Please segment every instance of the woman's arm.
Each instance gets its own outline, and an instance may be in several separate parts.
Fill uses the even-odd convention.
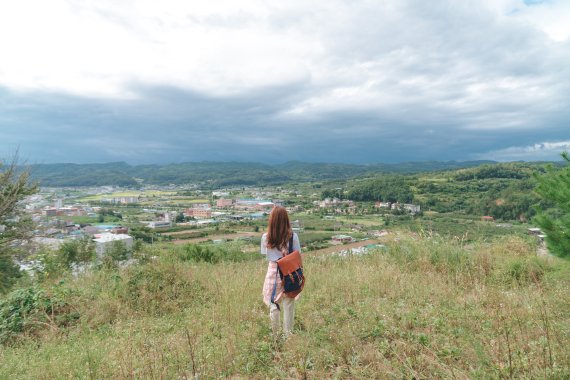
[[[293,239],[293,250],[298,250],[300,254],[301,252],[301,248],[299,239],[297,234],[295,233],[294,232]]]
[[[266,255],[267,255],[267,247],[266,234],[263,234],[261,241],[260,252],[261,254]]]

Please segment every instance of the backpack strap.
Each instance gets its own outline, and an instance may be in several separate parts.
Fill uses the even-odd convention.
[[[275,281],[273,288],[270,302],[272,303],[270,304],[275,304],[278,310],[280,310],[280,307],[278,303],[275,303],[276,287],[277,287],[278,273],[279,270],[277,266]]]
[[[275,304],[278,310],[280,310],[280,308],[279,304],[275,303],[275,299],[277,283],[279,270],[279,269],[278,265],[276,271],[276,275],[275,282],[273,288],[270,302],[273,304]],[[288,249],[289,253],[292,253],[293,251],[293,235],[292,233],[289,243],[289,247]]]

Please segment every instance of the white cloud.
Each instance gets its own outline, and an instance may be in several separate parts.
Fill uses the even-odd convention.
[[[399,151],[408,143],[430,160],[440,153],[449,159],[488,150],[511,145],[520,146],[539,140],[567,140],[560,126],[567,125],[570,96],[570,2],[549,0],[529,7],[523,0],[444,0],[430,3],[423,0],[286,0],[222,0],[200,1],[174,0],[22,0],[0,3],[0,95],[12,101],[0,101],[0,131],[14,141],[21,141],[12,125],[34,125],[37,131],[69,133],[62,126],[78,130],[96,125],[103,134],[119,128],[141,129],[143,124],[161,125],[161,131],[168,130],[177,140],[170,143],[178,147],[180,135],[209,141],[239,130],[240,144],[269,147],[285,133],[301,136],[309,145],[329,135],[346,144],[357,136],[371,145],[379,141]],[[86,100],[79,112],[72,99]],[[21,110],[34,102],[36,113]],[[93,103],[104,115],[92,111]],[[371,156],[379,151],[370,147]],[[508,133],[512,138],[500,139]]]
[[[557,1],[545,1],[534,4],[517,8],[518,12],[513,15],[533,25],[537,28],[542,31],[552,40],[558,42],[564,42],[570,40],[570,2],[562,0]]]
[[[528,7],[521,2],[511,0],[458,3],[450,3],[420,15],[411,14],[413,9],[425,10],[421,2],[407,1],[373,2],[369,1],[349,2],[337,0],[307,2],[293,1],[220,0],[207,2],[174,0],[157,1],[65,0],[21,0],[0,4],[0,84],[15,89],[42,90],[60,90],[80,95],[108,97],[136,97],[129,87],[129,83],[138,82],[175,86],[217,95],[225,95],[246,92],[262,87],[282,85],[301,81],[328,88],[317,95],[322,101],[307,99],[308,103],[343,103],[347,97],[360,104],[359,97],[373,107],[389,98],[406,97],[405,90],[415,84],[405,74],[406,68],[416,69],[425,64],[426,69],[450,70],[447,77],[423,76],[423,80],[437,92],[441,86],[451,85],[458,75],[481,75],[480,68],[461,52],[440,39],[464,38],[467,45],[477,41],[468,28],[461,36],[462,25],[453,25],[453,17],[464,23],[466,16],[473,16],[474,26],[484,28],[492,26],[493,18],[506,25],[517,19],[518,24],[531,23],[560,40],[569,37],[570,24],[566,22],[570,5],[544,5]],[[450,34],[438,36],[440,20]],[[365,90],[371,82],[382,84],[376,91]],[[387,79],[397,79],[400,83],[385,83]],[[480,24],[481,18],[486,18],[490,25]],[[445,62],[450,58],[459,58],[458,62]],[[519,11],[506,16],[513,8]]]
[[[80,95],[123,97],[133,96],[128,87],[131,82],[176,86],[216,94],[224,94],[305,79],[308,75],[304,60],[310,60],[319,48],[299,30],[283,33],[275,31],[266,22],[266,11],[258,1],[240,2],[204,2],[162,1],[113,2],[109,1],[43,1],[23,0],[0,5],[0,47],[2,54],[0,65],[0,84],[11,88],[37,90],[61,90]]]
[[[502,161],[516,161],[520,160],[529,161],[538,161],[542,160],[547,161],[560,159],[560,154],[565,151],[570,151],[570,141],[558,141],[556,142],[542,142],[527,146],[514,146],[503,149],[493,151],[482,154],[478,154],[474,156],[477,159],[482,159]]]

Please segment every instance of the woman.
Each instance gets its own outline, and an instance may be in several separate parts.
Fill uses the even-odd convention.
[[[279,331],[280,319],[280,305],[282,306],[284,314],[283,329],[285,336],[291,335],[293,329],[295,301],[299,296],[293,298],[287,297],[284,293],[283,284],[277,272],[277,265],[276,261],[288,253],[291,236],[293,236],[293,250],[298,250],[300,254],[300,245],[298,236],[292,231],[288,214],[285,208],[276,205],[273,209],[269,217],[268,228],[267,232],[263,234],[261,242],[261,254],[265,254],[269,263],[263,289],[263,299],[265,304],[269,306],[269,312],[272,331],[275,335]],[[275,292],[274,301],[272,304],[271,299],[275,287]]]

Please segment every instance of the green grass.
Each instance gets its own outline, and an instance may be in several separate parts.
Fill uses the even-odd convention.
[[[306,256],[307,285],[297,306],[295,334],[286,341],[274,341],[269,334],[268,310],[261,300],[261,289],[267,262],[258,260],[235,263],[221,262],[215,265],[181,260],[175,249],[152,252],[159,258],[148,263],[117,271],[97,271],[79,278],[67,277],[41,285],[46,295],[57,301],[54,308],[29,315],[30,321],[0,349],[0,378],[36,379],[77,378],[280,378],[568,378],[570,358],[570,266],[568,262],[548,257],[536,257],[533,245],[517,237],[503,237],[491,243],[477,242],[466,245],[456,240],[445,241],[434,236],[414,241],[405,239],[390,245],[386,251],[360,257]],[[62,317],[70,313],[79,317],[70,321]]]

